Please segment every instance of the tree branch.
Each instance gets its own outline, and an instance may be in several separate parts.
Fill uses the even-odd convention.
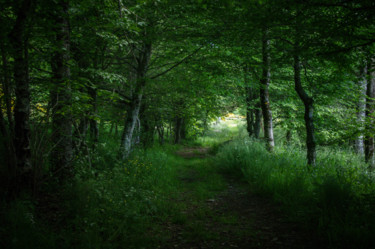
[[[167,73],[175,68],[184,62],[189,58],[198,52],[203,46],[203,45],[197,49],[190,54],[185,57],[181,60],[166,70],[160,73],[153,76],[149,77],[150,79],[154,79],[159,77]]]

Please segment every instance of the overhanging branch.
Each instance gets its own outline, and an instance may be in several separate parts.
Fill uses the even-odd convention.
[[[154,79],[159,77],[167,73],[175,68],[184,62],[189,58],[191,57],[199,51],[203,46],[203,45],[197,49],[190,54],[183,58],[183,59],[176,63],[172,66],[166,70],[160,73],[153,76],[149,77],[150,79]]]

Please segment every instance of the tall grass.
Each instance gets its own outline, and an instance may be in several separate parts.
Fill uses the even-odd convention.
[[[249,138],[241,138],[223,146],[217,156],[217,163],[226,173],[240,172],[257,193],[270,196],[286,210],[291,218],[304,223],[310,228],[317,229],[324,238],[330,242],[332,246],[337,245],[341,248],[367,248],[375,245],[375,240],[373,236],[375,229],[375,212],[374,208],[375,186],[372,173],[368,171],[367,166],[354,154],[349,151],[334,149],[320,149],[316,167],[310,168],[306,167],[305,152],[299,148],[291,146],[282,146],[276,147],[274,153],[267,152],[263,143]]]

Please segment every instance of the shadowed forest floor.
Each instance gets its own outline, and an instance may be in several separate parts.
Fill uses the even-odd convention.
[[[173,198],[168,199],[169,204],[178,208],[175,213],[162,222],[158,236],[161,238],[159,248],[263,248],[323,248],[322,244],[318,244],[317,236],[300,225],[288,220],[274,203],[251,192],[249,185],[236,177],[223,174],[213,164],[214,158],[209,155],[209,149],[201,147],[185,148],[175,153],[182,158],[178,174],[179,186]]]

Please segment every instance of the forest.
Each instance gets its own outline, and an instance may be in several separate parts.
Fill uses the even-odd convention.
[[[375,2],[370,0],[38,0],[0,0],[0,248],[49,248],[137,248],[375,248],[375,142]]]

